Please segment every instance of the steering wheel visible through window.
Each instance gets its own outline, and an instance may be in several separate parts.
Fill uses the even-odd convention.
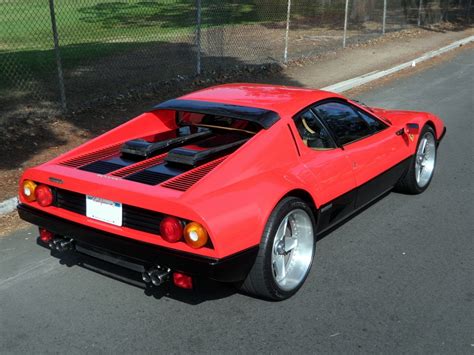
[[[311,110],[307,110],[296,119],[295,122],[299,133],[305,145],[313,149],[331,149],[336,147],[329,133],[316,116]]]

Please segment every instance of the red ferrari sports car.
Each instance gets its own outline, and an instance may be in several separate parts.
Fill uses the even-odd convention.
[[[236,284],[247,293],[273,300],[283,300],[295,294],[305,281],[313,261],[317,237],[391,189],[417,195],[429,186],[435,168],[437,147],[446,130],[442,121],[431,113],[392,110],[370,107],[330,92],[292,87],[251,84],[231,84],[207,88],[157,105],[151,110],[67,153],[39,166],[26,170],[20,181],[18,210],[21,218],[40,227],[38,243],[60,252],[68,250],[89,255],[141,273],[142,280],[148,285],[159,285],[169,280],[180,288],[192,288],[196,279],[203,277]]]

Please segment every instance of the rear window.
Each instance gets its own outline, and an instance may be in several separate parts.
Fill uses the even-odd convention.
[[[213,128],[218,128],[232,130],[236,130],[245,131],[251,133],[255,133],[259,131],[261,127],[255,123],[249,121],[222,116],[181,111],[177,111],[177,122],[178,126],[193,126]]]

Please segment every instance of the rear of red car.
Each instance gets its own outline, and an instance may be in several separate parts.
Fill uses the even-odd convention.
[[[144,281],[159,284],[170,278],[179,286],[189,288],[193,276],[203,276],[220,281],[234,282],[243,279],[251,266],[257,250],[253,245],[245,250],[229,251],[224,244],[215,242],[213,228],[208,223],[201,200],[196,202],[189,190],[222,163],[237,149],[254,136],[256,132],[245,133],[233,132],[222,134],[204,128],[193,131],[185,127],[176,126],[173,111],[149,112],[68,154],[38,167],[27,170],[21,179],[19,192],[20,202],[18,209],[21,218],[40,227],[40,243],[58,251],[72,249],[141,272]],[[148,126],[144,135],[143,125]]]
[[[278,201],[293,189],[305,189],[302,169],[289,125],[280,117],[269,98],[260,94],[262,86],[235,85],[211,88],[180,99],[167,101],[154,109],[51,161],[26,171],[20,182],[18,210],[21,218],[40,227],[39,243],[56,251],[73,250],[140,272],[145,283],[160,284],[170,279],[179,287],[189,288],[196,277],[204,277],[225,282],[237,282],[245,279],[254,263],[265,224]],[[272,88],[277,92],[289,92],[288,100],[298,99],[301,93],[284,88]],[[301,90],[303,95],[311,94],[315,97],[329,94]],[[303,102],[312,98],[299,98]],[[278,99],[282,107],[288,107]]]

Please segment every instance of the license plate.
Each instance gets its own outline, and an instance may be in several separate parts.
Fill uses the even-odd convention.
[[[92,196],[86,195],[86,213],[87,217],[118,226],[122,226],[122,204],[120,203]]]

